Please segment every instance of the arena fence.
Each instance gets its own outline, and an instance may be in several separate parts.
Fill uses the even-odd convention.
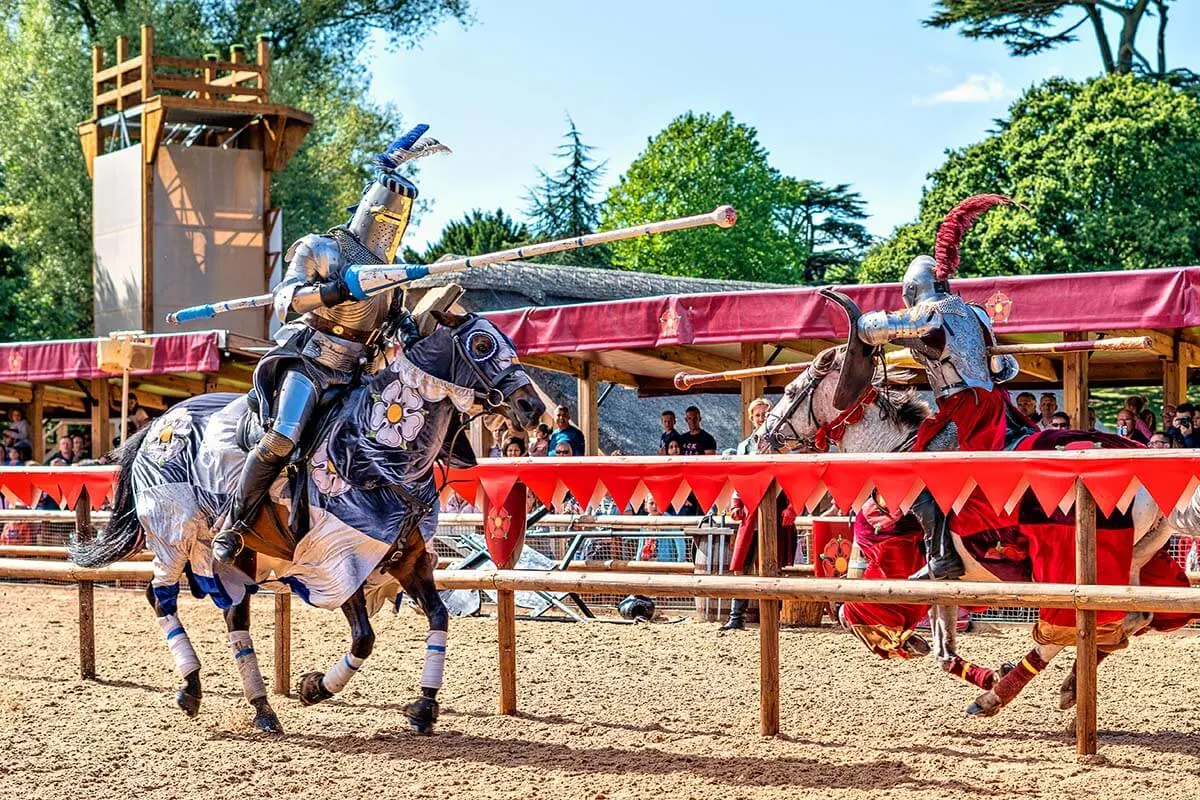
[[[516,712],[515,591],[531,591],[759,599],[760,733],[773,736],[779,733],[779,604],[786,599],[813,602],[845,601],[1073,609],[1076,623],[1076,751],[1084,756],[1096,753],[1096,610],[1200,612],[1200,594],[1189,587],[1141,587],[1097,585],[1097,506],[1106,513],[1128,501],[1139,484],[1150,492],[1161,508],[1173,508],[1190,495],[1200,477],[1197,460],[1179,452],[1097,451],[1078,452],[827,455],[802,458],[745,457],[740,459],[566,459],[553,464],[537,459],[495,459],[467,472],[451,471],[452,489],[466,499],[484,498],[499,507],[510,500],[514,486],[527,486],[545,503],[566,490],[590,499],[611,489],[619,492],[618,508],[650,492],[661,507],[688,490],[707,508],[735,489],[758,514],[760,577],[548,571],[439,571],[435,577],[443,589],[489,589],[497,594],[501,713]],[[777,504],[781,488],[808,503],[828,493],[839,508],[850,508],[874,487],[906,508],[923,485],[947,512],[979,488],[993,505],[1010,507],[1029,487],[1047,512],[1074,507],[1076,584],[1013,584],[813,579],[795,580],[780,577]],[[53,577],[80,582],[81,659],[95,655],[84,650],[84,634],[92,638],[91,585],[95,581],[146,578],[150,566],[143,562],[118,563],[102,570],[82,570],[69,564],[0,559],[0,577]],[[89,488],[97,499],[111,487],[112,473],[87,468],[51,474],[29,468],[0,472],[0,482],[11,494],[30,496],[35,485],[87,513]],[[281,663],[291,642],[282,634],[289,626],[277,623],[276,643]],[[290,609],[290,596],[277,595],[277,611]]]

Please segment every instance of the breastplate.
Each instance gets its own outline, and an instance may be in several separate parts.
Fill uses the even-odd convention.
[[[993,389],[994,384],[989,367],[989,357],[985,332],[975,315],[959,297],[955,296],[938,304],[942,322],[941,339],[945,340],[940,350],[926,346],[912,347],[913,356],[926,370],[932,391],[937,398],[947,397],[969,388]]]

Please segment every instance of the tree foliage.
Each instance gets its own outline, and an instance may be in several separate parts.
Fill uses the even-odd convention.
[[[938,221],[957,202],[973,193],[994,192],[1012,195],[1022,206],[991,210],[967,237],[963,246],[963,275],[1004,275],[1166,267],[1200,263],[1200,103],[1194,97],[1165,85],[1128,76],[1111,76],[1082,83],[1055,79],[1030,90],[1012,106],[996,133],[978,144],[950,152],[945,164],[929,176],[930,184],[922,200],[918,222],[901,227],[867,255],[858,273],[862,281],[895,280],[913,256],[930,252]]]
[[[19,270],[15,304],[23,313],[0,317],[0,340],[90,335],[92,320],[91,189],[75,128],[91,114],[91,46],[98,43],[110,52],[117,35],[130,35],[135,50],[139,25],[155,25],[156,51],[193,58],[208,52],[227,52],[231,44],[251,44],[260,33],[272,37],[271,100],[312,112],[316,121],[310,134],[285,171],[273,177],[273,201],[284,209],[285,240],[339,223],[362,189],[368,155],[392,139],[400,121],[395,110],[365,102],[366,74],[356,59],[370,31],[380,31],[395,43],[414,42],[444,17],[467,19],[466,0],[143,0],[9,0],[0,3],[0,95],[5,101],[5,114],[0,116],[0,213],[11,221],[0,233],[0,243],[15,251],[5,270]]]
[[[609,228],[707,212],[722,204],[732,204],[738,211],[738,224],[727,231],[710,227],[617,242],[612,246],[615,265],[627,269],[688,276],[786,283],[825,280],[833,275],[849,274],[870,238],[861,223],[866,217],[863,200],[845,184],[829,187],[817,182],[783,177],[772,165],[753,128],[736,122],[729,112],[717,117],[689,112],[672,121],[666,129],[653,138],[610,192],[603,211],[603,226]]]
[[[593,147],[583,143],[581,135],[572,119],[567,116],[569,131],[564,135],[565,142],[556,150],[556,156],[564,165],[552,176],[539,168],[539,184],[528,192],[526,214],[537,237],[541,239],[555,239],[581,236],[596,231],[600,218],[600,203],[596,200],[607,162],[597,163],[592,155]],[[603,268],[611,266],[611,255],[608,247],[592,247],[563,253],[548,254],[534,259],[539,262]]]
[[[444,228],[438,241],[429,245],[423,253],[418,253],[410,248],[405,248],[403,258],[406,263],[431,263],[446,255],[470,256],[512,248],[527,243],[530,239],[529,231],[524,224],[518,224],[501,209],[491,213],[476,209],[466,214],[461,220],[452,221]]]
[[[943,29],[958,27],[967,38],[1002,40],[1012,54],[1018,56],[1034,55],[1077,40],[1083,31],[1094,35],[1105,74],[1137,73],[1178,84],[1194,84],[1200,76],[1186,69],[1167,67],[1166,38],[1170,5],[1180,0],[936,0],[934,14],[924,21],[924,25]],[[1156,22],[1154,57],[1144,55],[1138,44],[1139,34],[1150,21]]]

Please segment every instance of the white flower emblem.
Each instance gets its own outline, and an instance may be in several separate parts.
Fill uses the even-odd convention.
[[[175,456],[185,447],[192,430],[192,417],[186,409],[177,409],[169,412],[154,423],[154,427],[148,436],[146,448],[147,453],[161,466]]]
[[[417,391],[397,380],[387,386],[378,400],[373,405],[369,422],[369,426],[377,441],[388,447],[405,447],[407,443],[415,440],[425,424],[425,417],[421,410],[424,404],[423,400]]]
[[[310,461],[310,469],[312,477],[320,493],[326,496],[334,497],[345,493],[351,486],[339,475],[333,462],[328,455],[326,442],[322,442],[313,455]]]

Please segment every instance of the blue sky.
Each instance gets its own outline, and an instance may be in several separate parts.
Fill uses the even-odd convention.
[[[879,236],[914,218],[926,174],[943,162],[945,150],[979,141],[1022,89],[1053,75],[1081,78],[1100,74],[1099,53],[1088,28],[1082,28],[1079,42],[1036,57],[1012,58],[1000,43],[967,40],[954,32],[921,27],[933,4],[927,0],[800,0],[735,4],[693,0],[605,0],[473,0],[473,24],[443,23],[414,49],[389,50],[382,41],[372,41],[365,59],[372,73],[372,98],[396,105],[408,123],[424,122],[455,153],[423,160],[417,184],[433,207],[411,227],[405,243],[418,248],[438,237],[443,226],[473,208],[496,209],[519,217],[527,188],[535,183],[538,166],[551,171],[569,113],[597,156],[608,161],[606,189],[669,121],[685,111],[732,113],[738,121],[756,128],[775,168],[795,177],[850,184],[867,201],[869,229]],[[1173,7],[1167,36],[1169,65],[1200,69],[1200,2]],[[1154,24],[1142,26],[1152,38]]]

